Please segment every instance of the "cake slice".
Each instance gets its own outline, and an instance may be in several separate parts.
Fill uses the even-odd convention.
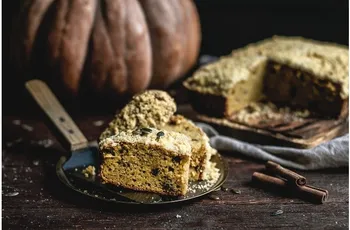
[[[211,153],[213,152],[209,144],[209,139],[205,133],[191,121],[180,115],[173,115],[176,110],[176,105],[173,99],[166,92],[157,90],[150,90],[143,93],[136,95],[121,111],[109,125],[101,135],[100,140],[104,139],[110,136],[118,134],[120,132],[142,127],[150,127],[177,132],[187,135],[191,138],[191,143],[192,153],[190,167],[190,179],[195,181],[204,179],[207,167],[210,162]]]
[[[275,36],[269,39],[235,50],[230,54],[213,63],[203,66],[184,82],[184,86],[189,90],[191,104],[196,111],[210,116],[221,117],[229,117],[252,102],[258,101],[264,98],[277,104],[286,105],[294,108],[305,109],[324,117],[336,117],[347,115],[348,91],[348,48],[344,46],[311,40],[298,37],[283,37]]]
[[[190,179],[195,181],[204,179],[206,170],[210,161],[210,158],[213,152],[210,148],[209,143],[209,139],[205,133],[191,121],[180,115],[174,115],[165,125],[159,128],[166,130],[178,132],[184,134],[191,139],[190,145],[191,143],[192,152],[190,166]]]
[[[191,148],[190,139],[185,135],[175,132],[150,128],[141,128],[133,131],[121,131],[116,135],[105,138],[99,144],[100,151],[102,155],[102,161],[100,174],[103,182],[135,190],[151,192],[167,195],[178,196],[186,194],[188,187],[190,159],[191,155]]]

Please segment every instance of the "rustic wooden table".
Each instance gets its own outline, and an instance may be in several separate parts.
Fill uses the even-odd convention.
[[[70,190],[57,180],[55,173],[55,164],[60,156],[65,153],[47,127],[42,121],[42,117],[34,115],[29,116],[5,115],[3,119],[2,178],[3,199],[2,208],[2,221],[4,229],[124,229],[132,228],[151,229],[223,229],[272,228],[333,229],[348,229],[348,169],[343,169],[308,172],[301,172],[308,180],[312,184],[329,190],[330,197],[327,203],[320,205],[309,203],[277,191],[263,189],[250,184],[252,173],[263,168],[263,163],[242,157],[235,153],[223,153],[229,165],[229,176],[224,186],[242,191],[240,195],[229,192],[219,191],[215,194],[221,198],[216,201],[205,197],[189,202],[166,206],[126,206],[101,203]],[[96,139],[112,116],[90,116],[83,117],[79,116],[74,117],[78,125],[90,141]],[[283,210],[283,214],[278,216],[270,215],[277,210]],[[31,114],[30,110],[25,114]]]

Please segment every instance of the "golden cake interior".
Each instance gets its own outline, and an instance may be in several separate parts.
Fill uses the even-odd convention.
[[[101,176],[104,182],[135,190],[153,192],[166,195],[172,195],[176,196],[186,194],[188,188],[189,170],[191,151],[188,137],[184,135],[173,132],[169,132],[152,129],[152,133],[136,133],[132,132],[122,133],[105,139],[100,143],[100,147],[102,155]]]
[[[131,148],[127,145],[119,143],[112,152],[118,152],[117,156],[110,157],[106,157],[103,161],[101,169],[101,176],[109,183],[122,186],[131,189],[145,191],[150,191],[163,194],[179,195],[183,195],[186,193],[188,186],[188,174],[189,156],[179,156],[171,153],[163,149],[151,148],[151,149],[143,144],[136,144]]]
[[[227,109],[225,115],[229,116],[231,114],[247,106],[250,102],[257,101],[263,98],[263,86],[264,80],[263,76],[265,72],[265,62],[261,62],[256,66],[254,70],[250,76],[247,80],[242,80],[236,83],[235,87],[230,90],[227,100]]]

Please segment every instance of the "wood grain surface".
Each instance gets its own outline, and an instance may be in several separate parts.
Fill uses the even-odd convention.
[[[348,118],[344,118],[331,120],[311,119],[306,119],[302,122],[298,121],[292,122],[274,127],[255,127],[244,124],[242,124],[222,118],[209,117],[205,115],[197,115],[198,119],[202,121],[210,124],[223,134],[238,138],[251,143],[262,144],[266,144],[299,148],[311,148],[345,134],[349,132],[349,127]]]
[[[206,197],[190,202],[166,206],[132,206],[112,205],[101,203],[70,190],[60,183],[55,174],[55,165],[60,156],[66,153],[43,122],[40,116],[23,116],[6,115],[3,119],[2,180],[3,196],[2,217],[3,229],[258,229],[269,228],[304,229],[348,229],[348,169],[342,169],[306,172],[297,171],[306,177],[310,184],[327,189],[330,193],[328,202],[322,205],[317,205],[295,198],[290,194],[254,186],[250,183],[253,172],[263,169],[264,163],[245,158],[236,153],[223,153],[229,165],[229,176],[224,186],[240,190],[242,194],[220,191],[215,193],[221,200],[212,200]],[[89,140],[95,140],[113,116],[81,116],[75,115],[74,119],[82,131]],[[283,214],[278,216],[270,216],[276,210],[283,210]]]

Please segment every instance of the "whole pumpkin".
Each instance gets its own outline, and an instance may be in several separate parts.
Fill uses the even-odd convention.
[[[54,82],[62,86],[70,92],[77,93],[87,85],[96,92],[104,92],[108,90],[117,95],[126,94],[134,94],[143,90],[148,87],[159,88],[165,87],[182,76],[193,66],[198,56],[200,41],[200,22],[194,3],[190,0],[24,0],[13,30],[14,34],[12,41],[17,67],[28,77],[38,77],[48,82]]]

